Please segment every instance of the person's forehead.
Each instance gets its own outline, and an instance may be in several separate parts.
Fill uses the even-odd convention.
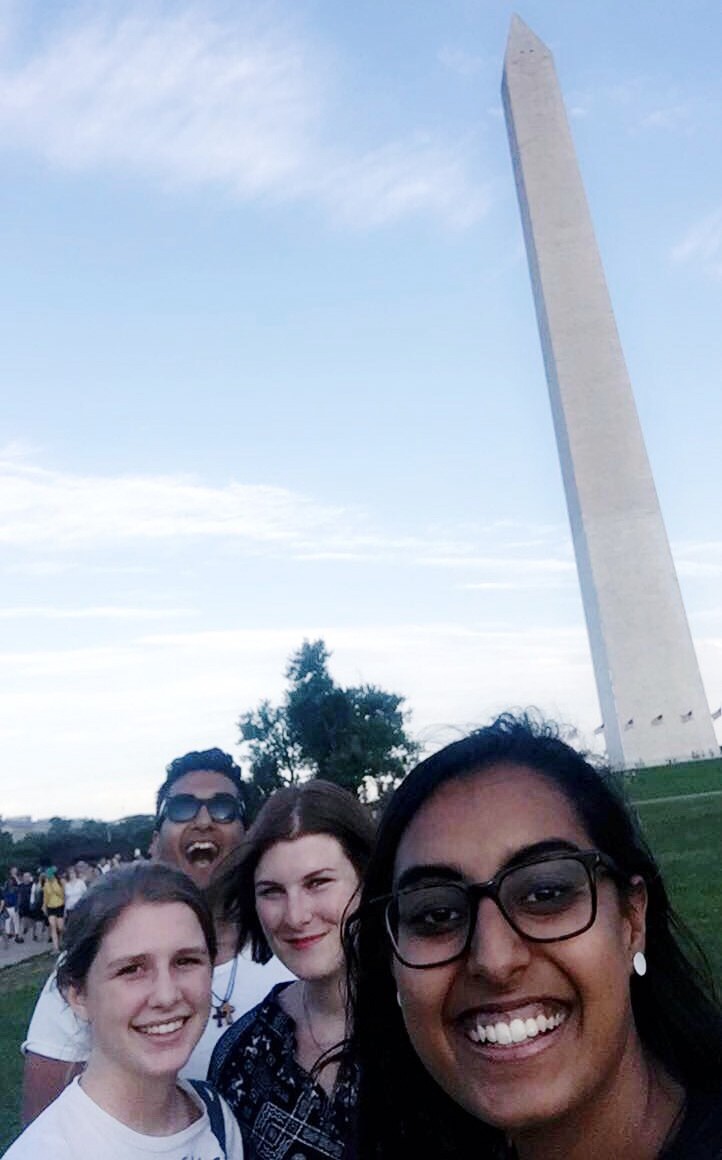
[[[169,950],[168,933],[172,932],[171,946],[182,946],[196,939],[205,943],[205,937],[198,917],[188,904],[176,900],[160,902],[133,902],[125,908],[104,934],[99,948],[105,958]]]
[[[401,839],[395,860],[394,879],[410,865],[421,863],[446,864],[461,868],[466,875],[481,881],[492,876],[507,859],[519,850],[545,840],[559,838],[586,849],[592,842],[569,800],[555,784],[536,770],[509,762],[500,763],[445,783],[428,798],[412,819]]]
[[[180,794],[192,794],[200,798],[208,798],[220,792],[230,793],[237,797],[238,793],[237,786],[225,774],[212,770],[197,770],[185,774],[172,784],[168,792],[168,797]]]
[[[288,883],[301,880],[308,875],[322,869],[344,869],[352,866],[341,844],[335,836],[327,833],[316,834],[312,833],[287,840],[283,839],[274,843],[267,848],[259,860],[254,877],[256,881],[267,878]]]

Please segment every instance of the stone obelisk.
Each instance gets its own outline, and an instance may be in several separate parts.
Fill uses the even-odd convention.
[[[507,46],[502,94],[550,398],[609,760],[615,767],[626,768],[719,753],[640,426],[552,56],[544,44],[517,16],[513,18]]]

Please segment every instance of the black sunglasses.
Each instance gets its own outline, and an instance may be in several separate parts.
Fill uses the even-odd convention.
[[[201,809],[205,807],[212,821],[216,823],[229,823],[239,820],[243,821],[243,809],[241,801],[232,793],[220,792],[208,798],[201,798],[189,793],[182,793],[166,797],[160,807],[157,820],[158,825],[167,820],[176,824],[189,822],[197,817]]]

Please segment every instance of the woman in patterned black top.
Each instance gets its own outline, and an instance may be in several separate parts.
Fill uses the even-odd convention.
[[[241,1125],[247,1160],[338,1160],[343,1154],[352,1121],[358,1081],[356,1065],[343,1050],[347,1036],[344,962],[341,941],[342,922],[357,891],[370,854],[374,827],[367,812],[354,796],[332,783],[316,780],[279,791],[266,803],[215,893],[224,918],[238,922],[241,946],[250,940],[255,961],[264,962],[274,953],[298,978],[298,982],[275,986],[263,1002],[235,1023],[217,1044],[208,1076],[224,1095]]]

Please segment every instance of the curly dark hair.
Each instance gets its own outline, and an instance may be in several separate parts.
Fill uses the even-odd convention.
[[[231,756],[218,747],[203,751],[192,751],[171,761],[166,768],[166,778],[156,794],[156,817],[160,815],[161,808],[173,785],[181,778],[190,773],[202,771],[216,772],[228,778],[236,788],[241,805],[241,822],[246,823],[245,797],[241,771]]]

